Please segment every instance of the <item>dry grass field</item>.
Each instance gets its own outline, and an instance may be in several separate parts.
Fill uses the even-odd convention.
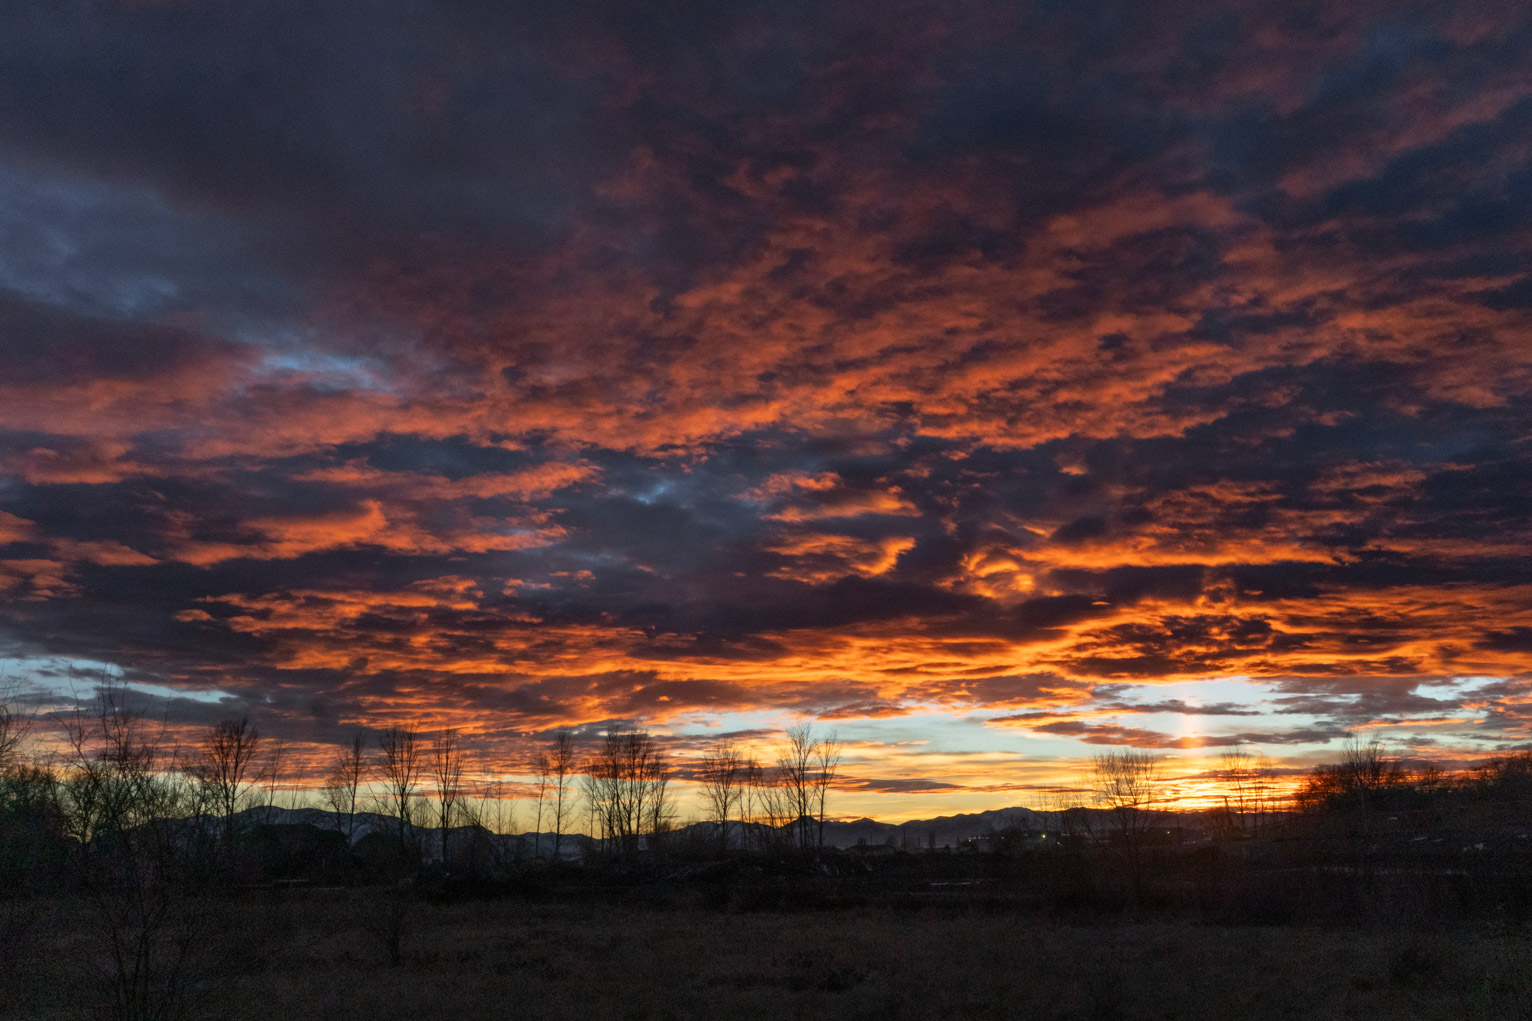
[[[398,900],[399,914],[376,891],[299,892],[274,903],[225,905],[196,917],[184,1017],[299,1021],[361,1018],[459,1021],[514,1018],[562,1019],[763,1018],[835,1019],[966,1018],[1146,1019],[1271,1018],[1532,1018],[1532,940],[1491,928],[1348,929],[1227,927],[1179,921],[1076,924],[1005,912],[871,907],[799,912],[749,912],[595,903],[529,903],[512,899],[444,904]],[[51,907],[8,960],[0,1018],[48,1019],[100,1016],[93,962],[103,947],[82,910]],[[399,935],[397,964],[390,962],[389,933]]]

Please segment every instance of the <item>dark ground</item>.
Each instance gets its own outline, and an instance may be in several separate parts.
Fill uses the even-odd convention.
[[[184,1017],[309,1019],[646,1018],[1177,1018],[1532,1018],[1532,936],[1518,923],[1468,915],[1429,917],[1431,897],[1400,898],[1399,875],[1371,884],[1370,916],[1250,925],[1218,895],[1199,906],[1163,900],[1179,878],[1124,904],[1126,886],[1101,875],[1091,904],[1056,896],[1046,905],[1019,906],[1036,882],[1000,882],[1016,862],[905,859],[861,880],[808,868],[796,877],[670,869],[668,877],[573,874],[558,882],[472,890],[449,887],[255,890],[175,904],[162,936],[186,939]],[[104,1017],[102,976],[111,972],[96,906],[75,898],[34,902],[27,938],[9,948],[0,1018]],[[1312,884],[1301,904],[1324,895],[1313,876],[1271,877],[1295,889]],[[1329,871],[1350,888],[1357,876]]]

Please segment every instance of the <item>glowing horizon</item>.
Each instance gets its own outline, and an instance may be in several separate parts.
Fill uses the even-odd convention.
[[[1160,750],[1197,804],[1218,751],[1240,742],[1290,774],[1331,758],[1347,732],[1378,732],[1401,756],[1458,766],[1532,745],[1532,180],[1532,13],[1483,3],[1419,13],[1376,2],[1300,14],[1275,1],[1149,10],[1123,4],[728,5],[696,19],[577,4],[561,13],[442,7],[393,18],[364,4],[321,20],[299,4],[248,11],[170,0],[0,16],[0,675],[46,706],[108,675],[129,684],[178,735],[239,715],[289,744],[300,779],[349,736],[402,723],[458,728],[475,767],[523,777],[538,742],[565,728],[584,741],[617,722],[650,728],[683,765],[719,734],[763,744],[792,721],[838,731],[848,748],[834,815],[900,819],[997,808],[1076,781],[1095,753],[1117,745]]]

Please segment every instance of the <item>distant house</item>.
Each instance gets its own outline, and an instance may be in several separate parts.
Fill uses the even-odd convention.
[[[1012,853],[1023,850],[1046,850],[1062,847],[1063,835],[1060,830],[1013,827],[1007,827],[984,835],[982,842],[988,850],[998,853]]]
[[[845,849],[846,853],[865,858],[870,857],[880,857],[891,856],[899,853],[898,849],[886,843],[874,844],[860,842],[850,847]]]

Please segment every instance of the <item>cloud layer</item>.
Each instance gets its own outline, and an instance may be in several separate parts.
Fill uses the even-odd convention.
[[[671,5],[657,17],[599,1],[536,12],[505,4],[102,2],[0,12],[0,631],[12,655],[108,663],[147,683],[223,693],[223,704],[175,703],[187,718],[247,706],[306,741],[402,719],[461,722],[489,750],[516,734],[630,718],[675,731],[778,711],[873,724],[929,712],[994,724],[984,734],[1171,748],[1322,745],[1347,726],[1390,725],[1419,748],[1462,757],[1525,742],[1532,613],[1532,17],[1521,5],[988,3]],[[1237,704],[1167,706],[1154,686],[1249,678]],[[1166,716],[1207,718],[1194,735],[1165,725]]]

